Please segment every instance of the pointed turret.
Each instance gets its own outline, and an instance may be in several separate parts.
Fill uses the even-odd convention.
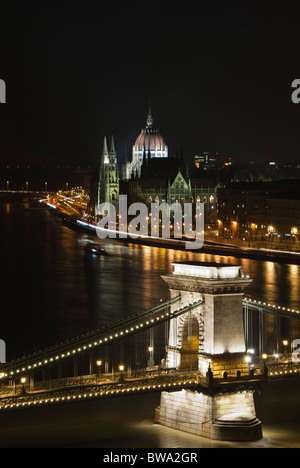
[[[116,154],[114,141],[114,137],[112,136],[111,140],[111,144],[109,154],[110,162],[113,164],[117,164],[117,159]]]
[[[105,135],[104,140],[102,154],[102,163],[104,164],[108,164],[109,162],[109,155],[107,147],[107,142],[106,137]]]
[[[102,203],[111,203],[116,206],[118,205],[119,189],[119,170],[117,162],[117,158],[115,148],[114,139],[112,136],[111,141],[110,150],[108,151],[106,135],[104,139],[102,154],[102,159],[100,167],[98,185],[98,205]]]
[[[115,153],[115,149],[114,138],[112,135],[111,142],[110,151],[111,153]]]

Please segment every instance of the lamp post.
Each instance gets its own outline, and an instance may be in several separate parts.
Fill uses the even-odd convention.
[[[123,374],[124,369],[124,365],[119,365],[119,369],[121,373],[120,375],[119,382],[121,382],[121,383],[125,381]]]
[[[275,229],[274,228],[272,225],[269,225],[267,229],[268,229],[268,238],[270,242],[271,240],[271,248],[272,246],[273,236],[272,232],[273,233]]]
[[[148,367],[152,367],[154,366],[153,353],[153,348],[154,347],[150,346],[148,348],[149,353],[148,366]]]
[[[102,362],[101,360],[97,360],[96,362],[97,368],[96,381],[96,385],[98,382],[98,380],[100,376]]]
[[[26,378],[24,377],[22,377],[21,380],[20,379],[22,385],[21,394],[26,394],[25,384],[26,382]]]
[[[283,347],[283,353],[285,356],[286,358],[288,354],[288,340],[284,340],[282,341]]]
[[[294,226],[294,227],[291,228],[291,230],[292,240],[297,243],[298,241],[298,228]]]

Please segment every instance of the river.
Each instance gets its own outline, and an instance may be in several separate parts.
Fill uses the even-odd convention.
[[[172,271],[171,262],[188,260],[211,261],[242,264],[245,273],[254,280],[247,289],[248,294],[291,308],[299,309],[300,299],[299,280],[300,266],[266,261],[257,261],[217,255],[171,250],[131,244],[124,244],[109,240],[103,241],[75,231],[62,224],[61,220],[40,205],[32,203],[7,202],[0,205],[1,222],[0,239],[1,285],[2,296],[1,305],[1,337],[6,343],[8,360],[94,329],[154,305],[162,299],[168,298],[168,288],[160,276]],[[128,431],[127,445],[131,446],[134,436],[138,434],[138,446],[173,447],[190,447],[198,441],[199,446],[215,446],[213,442],[153,425],[150,416],[154,410],[158,398],[153,396],[141,398],[141,407],[146,411],[137,411],[135,404],[131,403],[132,417],[126,424],[126,415],[120,416],[120,425],[116,423],[117,414],[112,403],[106,405],[103,417],[107,419],[108,429],[105,435],[96,437],[96,442],[86,441],[85,435],[81,441],[77,438],[59,443],[101,447],[124,446],[121,432]],[[103,243],[110,256],[106,257],[94,257],[84,252],[83,245],[89,239]],[[272,430],[282,432],[282,425],[270,425],[269,440],[273,441]],[[288,430],[292,430],[290,426],[285,435],[285,444],[289,442]],[[116,407],[121,411],[123,406],[116,402]],[[33,417],[37,425],[39,415]],[[108,407],[113,413],[108,413]]]

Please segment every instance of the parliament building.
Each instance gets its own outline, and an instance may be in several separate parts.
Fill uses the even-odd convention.
[[[194,203],[203,202],[208,216],[216,213],[218,182],[212,177],[200,175],[200,171],[196,167],[192,167],[191,175],[182,153],[170,156],[167,145],[163,137],[154,125],[150,107],[146,124],[137,137],[132,148],[132,160],[123,164],[118,163],[113,137],[109,149],[106,137],[104,137],[103,147],[98,176],[96,203],[97,207],[100,203],[107,202],[117,205],[119,196],[126,193],[129,203],[142,202],[150,206],[151,203]]]

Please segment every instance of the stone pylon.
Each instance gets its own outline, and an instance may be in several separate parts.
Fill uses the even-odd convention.
[[[263,383],[264,374],[254,377],[249,370],[245,345],[243,311],[242,301],[244,290],[253,280],[245,276],[241,266],[212,263],[186,262],[172,264],[174,268],[173,273],[161,277],[169,286],[171,297],[180,295],[181,301],[173,305],[173,311],[182,307],[203,300],[202,305],[170,321],[169,340],[167,348],[167,365],[183,372],[193,373],[198,385],[196,391],[186,390],[175,392],[162,392],[160,406],[156,412],[156,422],[180,430],[216,439],[231,440],[254,440],[262,437],[261,423],[256,417],[254,398],[254,390]]]

